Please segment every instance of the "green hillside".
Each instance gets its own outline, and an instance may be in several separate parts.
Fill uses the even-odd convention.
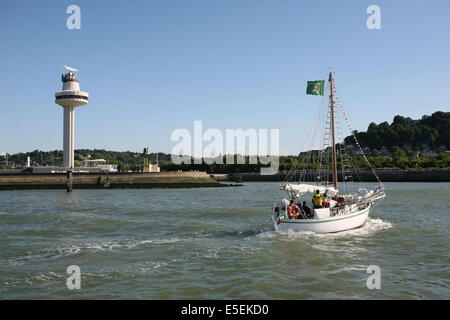
[[[450,150],[450,112],[437,111],[430,116],[424,115],[420,120],[414,120],[408,117],[403,117],[399,115],[395,116],[392,123],[384,122],[379,124],[371,123],[366,132],[355,132],[356,135],[361,145],[369,148],[373,151],[380,151],[384,147],[393,152],[397,151],[399,147],[406,152],[415,151],[422,151],[422,152],[444,148]],[[354,140],[351,135],[345,139],[347,145],[354,144]]]

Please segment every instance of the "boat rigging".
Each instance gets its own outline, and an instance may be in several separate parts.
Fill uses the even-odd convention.
[[[296,183],[288,181],[298,173],[296,166],[292,168],[288,174],[284,183],[280,188],[290,198],[282,200],[281,205],[274,204],[272,208],[272,220],[276,230],[312,231],[318,233],[338,232],[359,227],[367,220],[370,210],[374,207],[375,201],[385,197],[385,188],[365,155],[363,150],[358,141],[355,133],[351,128],[336,89],[332,73],[330,72],[328,82],[329,97],[322,146],[318,151],[311,148],[307,152],[300,155],[303,167],[300,173],[300,181]],[[359,175],[348,154],[345,141],[337,143],[336,130],[343,136],[343,127],[337,115],[337,110],[344,119],[354,139],[358,154],[362,156],[378,182],[377,186],[370,190],[362,187],[357,190],[350,191],[347,183],[353,183],[354,177]],[[325,80],[308,82],[307,94],[325,96]],[[313,209],[309,208],[305,201],[295,203],[306,194],[314,194],[315,200]],[[338,165],[338,153],[340,157],[341,180],[343,184],[339,184]],[[315,184],[307,184],[306,181],[315,182]],[[339,187],[344,187],[341,193]]]

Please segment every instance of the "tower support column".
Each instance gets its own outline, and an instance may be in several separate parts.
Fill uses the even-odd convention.
[[[67,184],[66,188],[67,192],[72,192],[73,176],[72,171],[70,168],[67,172]]]
[[[63,159],[64,165],[66,169],[71,170],[74,166],[74,107],[64,107],[64,127],[63,148],[64,152],[63,155]]]
[[[64,150],[63,157],[64,165],[67,171],[67,184],[66,188],[67,192],[71,192],[72,190],[73,179],[72,170],[74,166],[74,107],[64,107],[64,135],[63,142]]]

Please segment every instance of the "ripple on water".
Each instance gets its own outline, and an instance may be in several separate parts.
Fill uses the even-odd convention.
[[[136,248],[140,246],[148,246],[168,244],[187,241],[191,239],[168,238],[170,239],[157,239],[139,240],[133,239],[104,241],[96,242],[86,242],[78,244],[72,243],[65,243],[53,246],[53,247],[41,249],[34,252],[25,252],[24,255],[2,259],[1,258],[0,263],[6,265],[20,265],[38,262],[43,260],[63,258],[64,257],[75,256],[81,253],[95,253],[99,251],[127,250]]]
[[[310,232],[274,232],[269,213],[272,202],[280,197],[279,183],[246,183],[242,188],[205,188],[185,190],[76,190],[70,194],[58,191],[33,191],[0,193],[1,212],[0,227],[0,295],[5,298],[72,298],[93,299],[97,298],[194,299],[311,299],[378,298],[386,299],[409,298],[450,298],[448,232],[450,228],[448,210],[442,205],[442,195],[450,192],[450,184],[386,184],[388,195],[362,227],[334,234],[317,234]],[[82,272],[82,290],[76,294],[65,289],[66,267],[73,264],[79,265]],[[366,286],[368,265],[379,265],[382,271],[382,290],[368,290]],[[426,208],[424,215],[417,214],[417,208]]]

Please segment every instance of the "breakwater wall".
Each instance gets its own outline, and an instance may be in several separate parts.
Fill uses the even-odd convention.
[[[73,173],[73,189],[105,189],[128,188],[182,188],[205,187],[215,187],[228,186],[218,182],[205,172],[158,172],[153,173]],[[67,182],[67,174],[63,173],[44,174],[11,173],[13,174],[0,174],[0,190],[31,189],[65,189]]]
[[[376,171],[381,181],[386,182],[450,182],[450,169],[434,169],[432,170],[378,170]],[[274,175],[261,175],[257,173],[219,174],[211,175],[218,181],[265,181],[280,182],[285,181],[288,173],[282,172]],[[371,171],[360,171],[353,175],[353,181],[372,182],[376,182],[376,178]],[[300,180],[301,176],[300,172],[293,173],[290,174],[290,181]],[[301,175],[307,177],[306,181],[312,181],[312,177],[318,175],[313,172]],[[339,181],[343,181],[342,175],[338,174]],[[328,180],[332,181],[332,176],[330,173]],[[322,179],[327,180],[323,176]]]

